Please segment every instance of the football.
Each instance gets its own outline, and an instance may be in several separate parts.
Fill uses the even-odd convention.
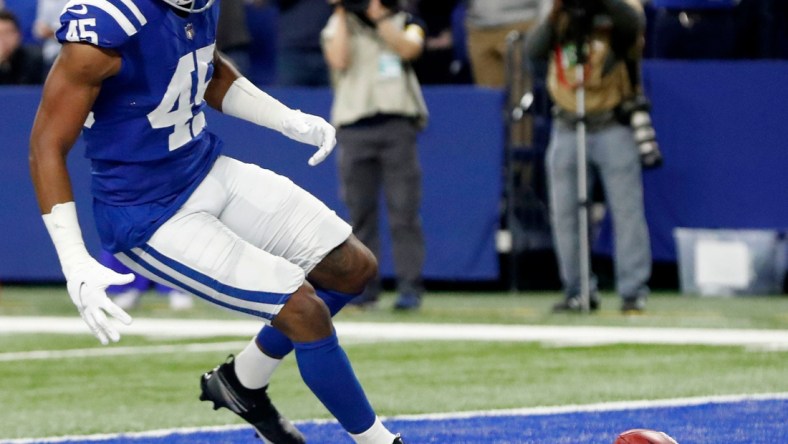
[[[614,444],[678,444],[678,442],[663,432],[645,429],[633,429],[621,433],[615,440]]]

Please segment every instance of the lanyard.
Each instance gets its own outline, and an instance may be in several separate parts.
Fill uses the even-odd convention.
[[[561,45],[556,45],[554,52],[555,52],[554,57],[556,65],[556,70],[559,83],[568,88],[575,89],[582,86],[578,81],[573,84],[570,84],[567,79],[563,64],[563,53]],[[589,49],[588,59],[589,61],[583,66],[584,74],[584,79],[588,79],[591,69],[590,57],[591,55],[591,49]],[[576,46],[575,50],[577,55],[578,48]],[[592,45],[589,45],[590,48]]]

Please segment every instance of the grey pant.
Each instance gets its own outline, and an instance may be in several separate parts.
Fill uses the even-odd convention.
[[[614,123],[587,134],[587,156],[589,167],[589,189],[597,176],[601,179],[607,201],[607,205],[612,214],[615,239],[615,268],[617,292],[625,299],[648,295],[647,283],[651,272],[651,257],[648,231],[644,214],[640,163],[638,153],[631,130],[624,126]],[[578,296],[580,288],[576,136],[575,128],[556,118],[547,157],[547,164],[550,193],[551,218],[561,277],[567,297]],[[596,291],[595,280],[592,276],[592,291]]]
[[[425,252],[420,213],[421,193],[421,172],[416,143],[418,127],[412,120],[400,117],[377,117],[368,124],[339,127],[337,134],[339,148],[337,158],[341,182],[341,195],[350,213],[351,222],[356,235],[379,259],[380,255],[379,225],[380,221],[379,202],[382,189],[384,194],[392,242],[393,258],[398,291],[402,294],[422,295],[422,274]],[[380,279],[376,278],[366,289],[365,298],[376,299],[380,292]]]

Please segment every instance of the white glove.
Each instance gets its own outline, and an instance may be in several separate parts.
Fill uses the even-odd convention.
[[[334,127],[320,117],[291,109],[255,86],[246,78],[240,77],[234,81],[224,96],[222,103],[222,113],[229,115],[275,130],[294,140],[318,147],[318,151],[308,160],[309,166],[315,166],[324,160],[331,152],[336,144],[336,131]]]
[[[322,162],[333,150],[336,144],[336,129],[322,118],[318,116],[303,113],[300,111],[296,110],[282,121],[282,134],[292,139],[300,142],[318,147],[318,151],[309,159],[308,164],[314,166]]]
[[[103,266],[90,256],[85,247],[78,221],[74,201],[55,205],[50,213],[42,216],[47,229],[56,248],[63,272],[67,281],[67,290],[73,302],[77,307],[81,316],[95,336],[105,345],[111,340],[116,343],[120,337],[117,330],[110,324],[104,312],[108,313],[125,324],[130,324],[132,320],[130,316],[107,297],[105,290],[110,285],[120,285],[129,283],[134,280],[134,274],[119,274]]]
[[[107,345],[109,341],[116,342],[120,339],[120,334],[109,321],[104,311],[128,326],[133,319],[126,312],[110,300],[106,293],[106,288],[111,285],[121,285],[131,283],[136,277],[132,274],[120,274],[100,264],[89,256],[85,263],[75,264],[67,277],[67,289],[72,301],[78,309],[81,316],[90,329],[103,345]]]

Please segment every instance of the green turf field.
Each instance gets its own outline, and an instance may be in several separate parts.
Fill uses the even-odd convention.
[[[360,343],[350,341],[344,345],[374,405],[382,415],[564,405],[621,400],[654,399],[721,394],[788,392],[788,352],[727,347],[648,345],[612,345],[589,347],[559,347],[528,343],[488,342],[402,342]],[[166,354],[146,354],[146,346],[217,341],[243,341],[249,338],[223,338],[178,340],[129,336],[123,338],[119,346],[141,347],[136,355],[0,361],[0,397],[4,409],[0,426],[0,439],[145,430],[173,427],[239,423],[227,411],[213,412],[207,404],[198,402],[198,376],[238,349]],[[589,325],[772,329],[785,329],[788,324],[788,297],[700,298],[657,293],[650,301],[646,314],[639,316],[621,316],[615,296],[605,295],[602,312],[590,316],[549,314],[549,307],[558,294],[476,294],[438,293],[429,295],[421,313],[399,314],[389,312],[390,295],[376,311],[347,311],[338,317],[342,321]],[[0,294],[0,316],[77,316],[63,288],[4,288]],[[301,382],[292,358],[284,362],[272,382],[271,393],[279,407],[293,419],[324,418],[329,416]],[[0,355],[33,350],[97,349],[101,347],[91,335],[4,335],[0,335]],[[235,319],[235,315],[201,303],[190,313],[173,313],[166,309],[166,301],[149,295],[131,315],[137,317]]]

